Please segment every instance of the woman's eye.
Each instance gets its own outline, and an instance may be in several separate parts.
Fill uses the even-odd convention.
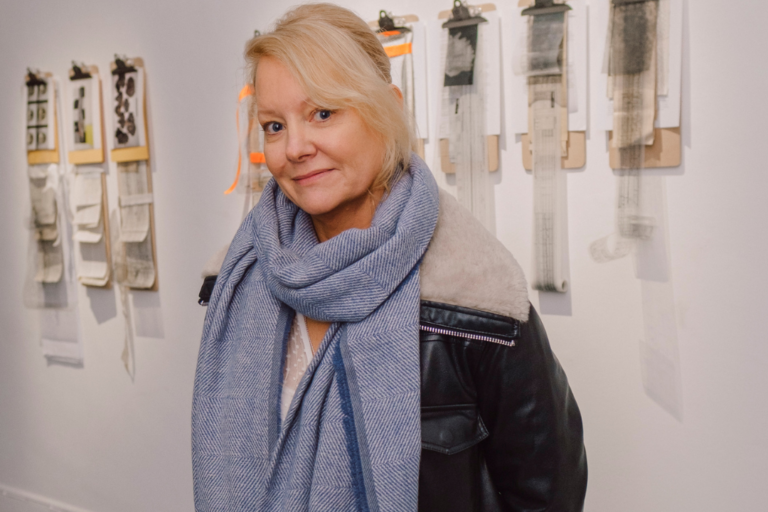
[[[266,123],[263,127],[264,131],[268,134],[274,134],[282,130],[284,126],[280,123],[276,122],[268,122],[270,123]]]
[[[332,114],[332,111],[328,110],[319,110],[315,112],[314,116],[316,120],[320,121],[324,121],[330,118]]]

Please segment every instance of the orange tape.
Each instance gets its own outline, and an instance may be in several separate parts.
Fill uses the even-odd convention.
[[[391,30],[393,31],[388,31],[382,32],[378,34],[380,36],[387,37],[401,34],[402,33],[398,30]]]
[[[242,155],[240,146],[242,142],[240,135],[239,114],[239,104],[236,113],[236,120],[238,143],[238,160],[236,176],[233,183],[223,194],[227,195],[231,194],[236,188],[241,174],[242,160]],[[253,88],[247,83],[241,90],[238,97],[238,103],[242,102],[247,97],[253,94]]]
[[[256,164],[265,164],[266,162],[264,153],[258,152],[253,152],[255,153],[250,153],[249,158],[251,163]]]
[[[383,47],[388,57],[391,58],[397,57],[403,55],[412,53],[412,43],[407,43],[403,44]]]
[[[241,89],[241,90],[239,94],[238,101],[239,102],[243,100],[246,97],[253,94],[254,91],[251,85],[247,84]]]

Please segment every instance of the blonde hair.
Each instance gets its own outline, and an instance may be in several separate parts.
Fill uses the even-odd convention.
[[[253,38],[247,43],[245,57],[251,69],[250,78],[254,86],[260,58],[268,56],[275,58],[288,67],[312,102],[330,110],[349,108],[356,110],[370,130],[381,137],[385,150],[381,171],[374,182],[372,189],[383,188],[388,189],[408,166],[415,138],[408,115],[391,89],[390,61],[376,35],[362,19],[348,9],[326,3],[300,5],[289,11],[277,21],[273,31]]]

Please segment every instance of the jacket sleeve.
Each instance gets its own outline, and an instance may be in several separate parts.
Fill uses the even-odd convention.
[[[520,334],[515,347],[487,344],[477,367],[476,381],[480,414],[488,429],[490,435],[482,444],[489,475],[498,496],[499,508],[506,512],[577,512],[583,509],[587,480],[587,465],[581,416],[564,372],[552,351],[544,328],[533,306],[530,307],[529,322],[520,324]]]

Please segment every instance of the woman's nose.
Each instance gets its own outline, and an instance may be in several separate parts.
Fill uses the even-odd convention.
[[[298,126],[294,122],[294,126],[288,129],[287,138],[286,155],[287,159],[293,162],[300,162],[315,154],[315,146],[304,126],[299,123]]]

